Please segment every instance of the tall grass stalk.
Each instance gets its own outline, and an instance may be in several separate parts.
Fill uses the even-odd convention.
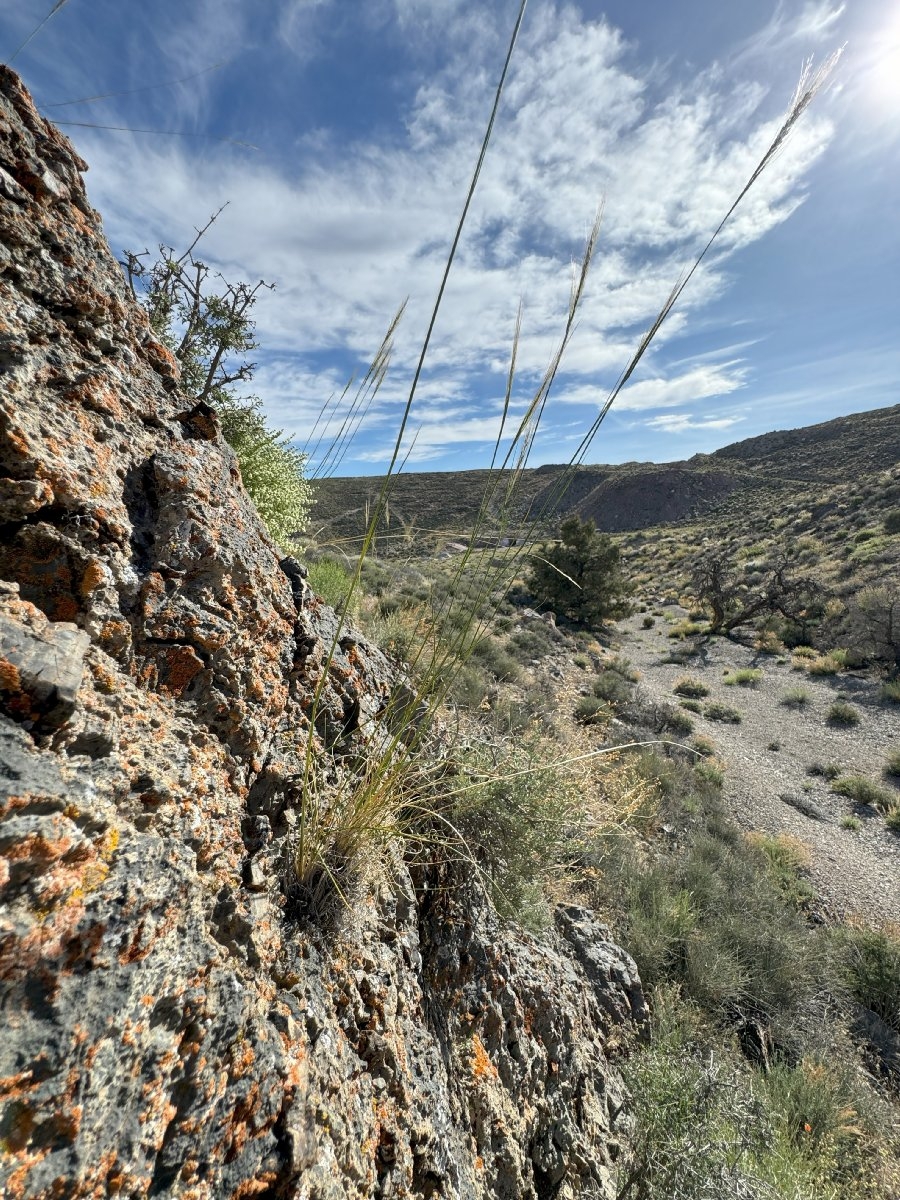
[[[399,425],[390,462],[368,522],[337,625],[313,699],[304,763],[302,812],[294,866],[300,881],[328,868],[331,846],[343,862],[341,823],[354,832],[356,851],[371,841],[403,830],[404,786],[437,712],[447,697],[454,675],[487,629],[496,606],[511,586],[526,546],[561,497],[612,407],[672,310],[745,196],[768,166],[834,68],[839,51],[816,70],[807,62],[782,124],[748,180],[688,269],[682,273],[586,432],[559,483],[536,513],[529,514],[523,539],[504,556],[480,550],[477,543],[498,495],[500,531],[508,527],[518,482],[526,465],[555,379],[574,332],[600,230],[601,210],[596,214],[580,264],[574,273],[568,308],[559,343],[501,458],[501,446],[509,418],[522,316],[517,316],[500,427],[492,456],[489,481],[465,549],[456,562],[447,598],[417,621],[417,639],[410,661],[413,683],[390,699],[385,721],[392,732],[358,782],[341,801],[324,800],[317,794],[315,719],[321,703],[331,661],[343,631],[396,476],[403,464],[402,448],[437,317],[487,151],[526,6],[525,0],[520,5],[477,162],[460,216]],[[365,415],[369,375],[332,445],[339,462]],[[394,321],[379,355],[371,386],[380,387]],[[450,622],[455,603],[463,605],[459,621]],[[332,813],[323,826],[326,807]]]

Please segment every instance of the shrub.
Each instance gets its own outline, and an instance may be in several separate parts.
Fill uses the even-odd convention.
[[[740,723],[742,719],[742,715],[739,710],[719,702],[713,702],[706,705],[704,711],[704,715],[707,719],[725,723],[731,723],[735,724]]]
[[[840,823],[840,827],[849,831],[858,831],[862,826],[862,822],[857,816],[850,814],[841,818]]]
[[[820,776],[830,781],[838,778],[841,774],[841,768],[835,764],[822,764],[818,762],[814,762],[807,767],[807,774],[814,776]]]
[[[900,679],[883,681],[880,690],[880,698],[884,701],[890,703],[900,704]]]
[[[679,736],[686,736],[693,732],[694,725],[689,716],[684,712],[674,709],[666,711],[664,730]]]
[[[610,719],[613,714],[609,704],[594,696],[581,697],[576,704],[573,715],[579,723],[587,725],[597,724]]]
[[[842,700],[837,700],[829,707],[827,718],[829,724],[841,727],[853,727],[859,724],[860,718],[857,709],[847,702]]]
[[[886,513],[884,518],[883,525],[885,534],[891,535],[900,533],[900,509],[894,509]]]
[[[327,557],[322,557],[309,562],[308,566],[310,586],[314,592],[333,608],[340,609],[346,601],[351,586],[351,575],[337,560]]]
[[[715,745],[712,740],[702,735],[695,735],[692,739],[690,743],[693,749],[706,758],[715,754]]]
[[[692,637],[704,632],[705,626],[688,620],[683,620],[673,625],[668,634],[669,638],[682,640],[688,637]]]
[[[877,1015],[896,1032],[900,1034],[900,940],[897,935],[884,930],[844,927],[839,936],[845,974],[852,995],[859,1003]]]
[[[616,670],[607,669],[602,672],[593,684],[593,692],[595,697],[614,704],[628,699],[632,691],[632,685],[620,674]]]
[[[681,708],[687,711],[695,713],[702,713],[702,706],[699,701],[690,699],[684,699],[679,702]]]
[[[578,623],[592,623],[627,615],[629,611],[628,597],[632,590],[621,573],[619,548],[607,534],[598,533],[592,521],[572,516],[562,522],[559,539],[555,543],[544,544],[530,560],[528,586],[540,603]]]
[[[889,778],[900,779],[900,746],[888,752],[884,768],[884,774]]]
[[[655,626],[655,619],[652,615],[648,615],[643,617],[641,624],[643,629],[649,629]]]
[[[835,658],[834,654],[827,654],[808,661],[806,665],[806,669],[811,676],[832,676],[838,673],[841,669],[843,664]]]
[[[691,677],[684,677],[676,681],[673,687],[673,692],[677,695],[692,698],[702,698],[708,695],[710,689],[701,681]]]
[[[785,706],[799,709],[805,707],[810,701],[810,696],[808,691],[801,687],[794,687],[786,690],[782,695],[780,703]]]
[[[175,355],[181,368],[181,387],[198,402],[212,404],[219,413],[223,435],[236,453],[243,483],[274,540],[289,548],[291,535],[302,529],[311,504],[311,489],[304,475],[307,459],[280,430],[270,428],[261,410],[259,398],[237,395],[234,388],[251,380],[256,366],[243,358],[257,347],[252,310],[265,283],[228,283],[192,253],[216,217],[212,218],[187,250],[178,257],[173,247],[159,245],[157,260],[149,265],[144,261],[150,254],[126,252],[126,271],[132,294],[147,310],[152,331]]]
[[[730,686],[755,687],[764,675],[762,669],[744,668],[732,672],[723,679],[724,684]]]
[[[887,813],[896,801],[894,793],[862,775],[855,774],[842,777],[831,784],[831,792],[849,798],[858,804],[871,806],[883,813]]]

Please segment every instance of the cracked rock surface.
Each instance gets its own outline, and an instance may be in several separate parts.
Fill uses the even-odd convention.
[[[0,66],[0,1022],[0,1196],[15,1198],[149,1197],[222,1198],[502,1197],[517,1200],[612,1195],[622,1089],[604,1054],[612,1030],[647,1018],[634,965],[588,912],[569,906],[541,941],[498,925],[476,885],[445,866],[405,863],[400,848],[373,865],[354,905],[330,926],[296,914],[285,885],[297,816],[296,781],[309,743],[326,783],[355,768],[381,737],[385,699],[404,684],[381,653],[348,629],[328,660],[337,618],[306,586],[302,564],[282,557],[255,515],[214,415],[179,392],[177,365],[132,301],[84,191],[81,162],[63,135],[40,117],[15,74]],[[313,723],[310,700],[321,679],[323,702]]]

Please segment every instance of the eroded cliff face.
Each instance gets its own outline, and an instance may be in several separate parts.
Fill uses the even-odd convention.
[[[411,873],[399,850],[372,869],[356,904],[327,926],[286,901],[303,753],[311,736],[323,775],[349,770],[379,737],[385,702],[398,683],[386,658],[351,632],[327,662],[335,615],[305,590],[299,563],[281,559],[255,515],[213,414],[179,393],[177,366],[132,301],[82,187],[83,164],[62,134],[40,118],[14,73],[0,67],[0,889],[0,1195],[7,1197],[306,1197],[609,1197],[621,1090],[604,1057],[609,1030],[646,1016],[634,966],[587,911],[560,909],[555,931],[539,942],[499,927],[476,886],[424,862]],[[315,730],[306,715],[322,671],[328,675]]]

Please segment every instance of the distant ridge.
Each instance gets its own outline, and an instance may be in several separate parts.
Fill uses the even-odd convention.
[[[622,532],[695,519],[740,501],[741,493],[795,489],[797,485],[846,483],[900,463],[900,404],[794,429],[777,431],[735,442],[711,454],[695,454],[690,460],[658,464],[634,462],[618,465],[589,465],[576,468],[563,492],[568,467],[548,464],[524,471],[517,487],[515,510],[503,530],[513,535],[537,519],[548,529],[569,513],[592,518],[600,530]],[[413,546],[436,535],[465,535],[471,530],[492,475],[486,469],[455,472],[418,472],[401,474],[394,481],[387,518],[378,530],[383,545]],[[360,539],[382,483],[382,477],[346,477],[319,481],[308,531],[316,541],[356,542]],[[499,501],[492,506],[492,531],[500,532]]]

